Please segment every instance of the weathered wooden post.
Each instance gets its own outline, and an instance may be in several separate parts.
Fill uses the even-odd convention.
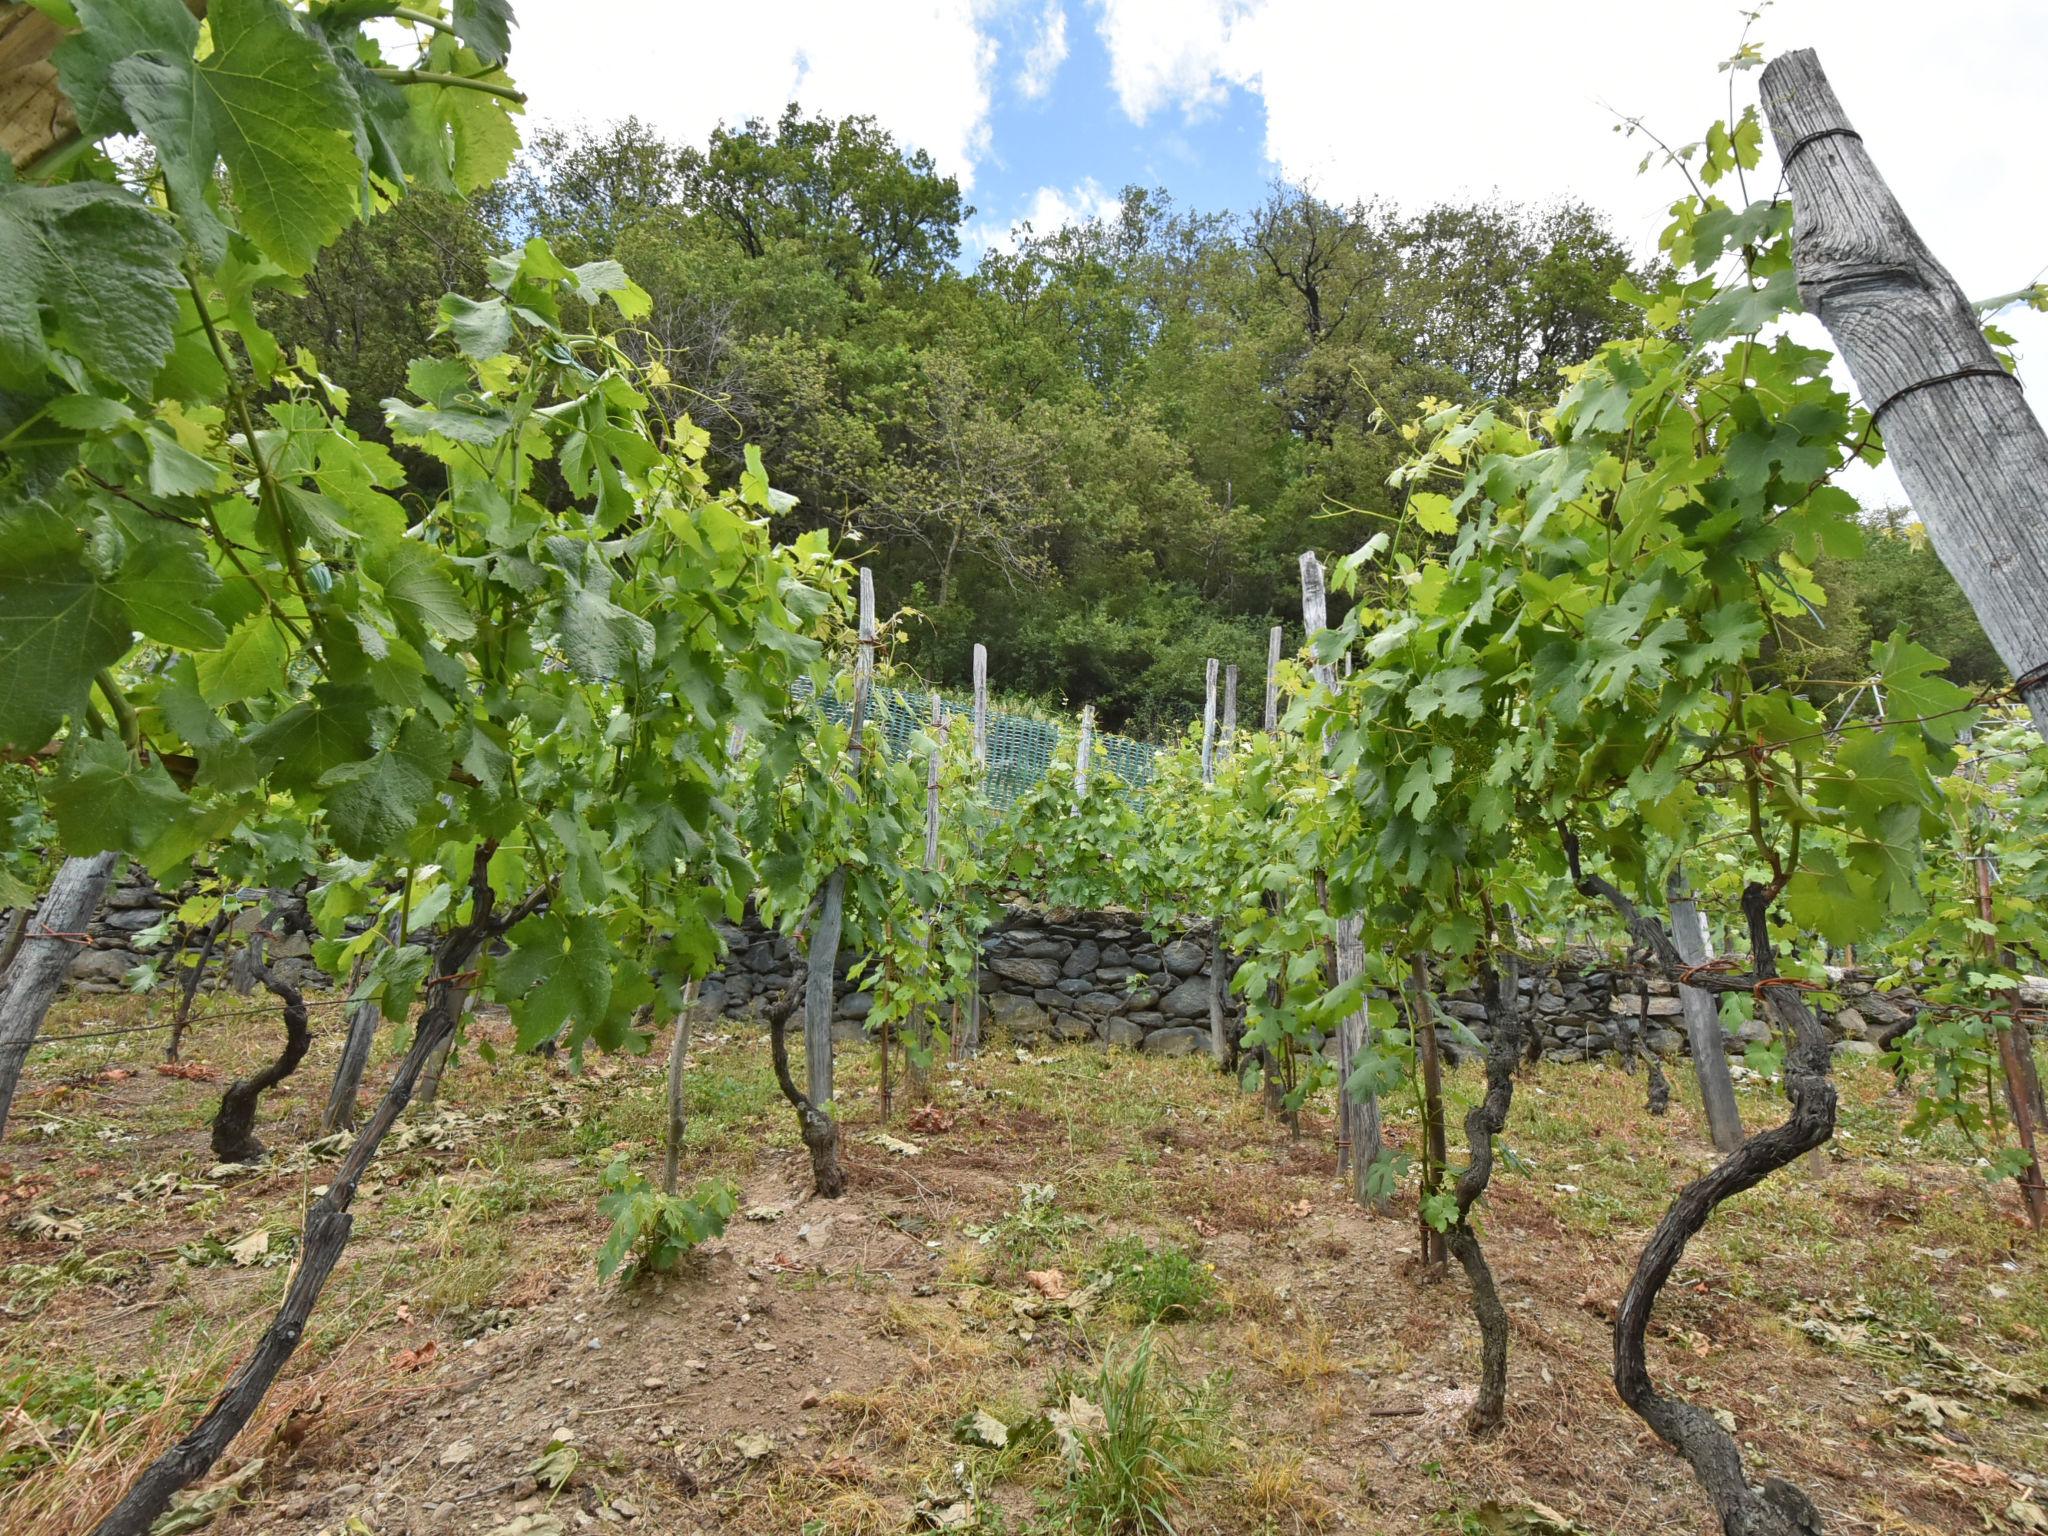
[[[85,932],[97,913],[118,855],[112,851],[66,859],[28,929],[0,990],[0,1136],[4,1134],[10,1107],[27,1055],[62,984],[77,947],[73,936]]]
[[[685,1064],[690,1041],[692,1017],[699,990],[699,980],[693,976],[685,985],[681,1010],[675,1022],[668,1065],[666,1086],[667,1122],[663,1183],[665,1193],[670,1196],[676,1195],[681,1151],[687,1128],[685,1088]]]
[[[1281,658],[1283,641],[1283,625],[1273,625],[1269,632],[1268,656],[1263,717],[1263,729],[1269,733],[1276,731],[1278,722],[1278,669]]]
[[[987,721],[988,713],[987,652],[985,646],[976,642],[972,651],[973,711],[972,721],[974,761],[985,770],[987,763]]]
[[[1720,1153],[1731,1154],[1742,1145],[1744,1133],[1727,1060],[1718,1002],[1713,994],[1699,987],[1679,986],[1686,1035],[1712,1139]],[[1667,878],[1666,891],[1674,944],[1687,966],[1700,966],[1712,958],[1707,929],[1681,865],[1674,864]]]
[[[1237,721],[1237,693],[1239,669],[1234,663],[1225,667],[1221,730],[1221,748],[1225,755],[1230,755]]]
[[[1362,1049],[1371,1026],[1364,1004],[1339,1025],[1336,1035],[1338,1099],[1339,1172],[1361,1165],[1353,1186],[1362,1194],[1366,1187],[1363,1173],[1383,1152],[1380,1110],[1374,1093],[1354,1096],[1349,1089],[1354,1048]],[[1322,566],[1313,551],[1303,553],[1300,560],[1304,623],[1311,646],[1327,627],[1327,595]],[[1361,975],[1364,968],[1361,919],[1347,915],[1336,922],[1332,961],[1332,986],[1341,986]],[[1315,661],[1313,669],[1318,686],[1334,694],[1336,682],[1333,666]],[[1278,708],[1272,681],[1268,681],[1269,716]]]
[[[1074,786],[1077,799],[1084,799],[1087,793],[1094,729],[1094,706],[1084,706],[1080,719],[1074,771]]]
[[[829,874],[807,952],[803,1026],[807,1098],[820,1112],[830,1113],[834,1080],[831,1030],[836,960],[843,927],[846,873],[841,867]],[[854,694],[849,740],[849,756],[852,779],[845,788],[849,800],[857,797],[863,750],[863,739],[873,674],[876,639],[875,603],[872,572],[863,566],[859,574],[859,612]]]
[[[1761,97],[1795,205],[1794,251],[1802,299],[1827,327],[1871,411],[1913,507],[2007,666],[2041,733],[2048,737],[2048,433],[2022,396],[2019,382],[1999,364],[1966,297],[1915,230],[1849,121],[1812,50],[1796,50],[1771,61],[1762,74]]]
[[[1218,686],[1220,662],[1215,658],[1208,658],[1205,670],[1205,700],[1201,757],[1201,774],[1204,786],[1213,786],[1218,720]]]

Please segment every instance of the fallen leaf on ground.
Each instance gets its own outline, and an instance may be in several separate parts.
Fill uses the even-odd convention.
[[[868,1138],[872,1143],[900,1156],[908,1157],[921,1155],[924,1149],[919,1145],[877,1131]]]
[[[258,1228],[227,1246],[227,1251],[236,1267],[248,1267],[260,1263],[268,1255],[270,1247],[270,1234],[266,1228]]]
[[[747,1461],[758,1461],[772,1454],[775,1449],[775,1441],[767,1434],[756,1431],[738,1436],[735,1441],[735,1447]]]
[[[989,1449],[1004,1449],[1009,1443],[1009,1431],[1007,1426],[984,1408],[977,1408],[955,1425],[955,1439],[963,1443]]]
[[[209,1082],[217,1080],[219,1074],[217,1068],[202,1062],[166,1062],[156,1064],[154,1070],[158,1075],[188,1081]]]
[[[1053,1300],[1064,1300],[1069,1294],[1069,1288],[1063,1272],[1056,1267],[1043,1270],[1026,1271],[1025,1278],[1028,1284],[1042,1295]]]
[[[915,1111],[908,1117],[907,1128],[915,1132],[926,1134],[944,1133],[952,1128],[956,1117],[931,1104],[926,1104]]]
[[[438,1353],[438,1341],[430,1340],[420,1346],[400,1351],[392,1360],[393,1369],[399,1371],[417,1370],[432,1362]]]

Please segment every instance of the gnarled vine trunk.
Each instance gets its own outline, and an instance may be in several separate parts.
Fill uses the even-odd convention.
[[[266,965],[258,971],[262,984],[282,1002],[286,1041],[280,1056],[263,1070],[235,1081],[225,1090],[211,1130],[211,1147],[216,1160],[226,1163],[252,1163],[260,1160],[266,1151],[254,1132],[255,1117],[261,1095],[295,1071],[303,1059],[310,1043],[308,1012],[300,990],[280,980]]]
[[[347,1242],[354,1222],[349,1208],[360,1181],[381,1143],[405,1107],[429,1054],[453,1034],[461,1008],[461,993],[453,980],[431,983],[415,1036],[382,1100],[348,1150],[324,1194],[308,1209],[297,1264],[271,1325],[197,1423],[185,1436],[145,1469],[111,1512],[94,1528],[93,1536],[145,1536],[177,1491],[206,1473],[254,1416],[274,1380],[297,1347],[315,1305]],[[436,978],[451,978],[470,968],[483,947],[540,906],[547,892],[538,888],[501,916],[494,915],[494,893],[488,881],[488,864],[497,844],[487,841],[476,852],[470,882],[472,910],[468,921],[449,927],[436,952]]]
[[[838,1156],[838,1129],[833,1116],[817,1108],[793,1080],[789,1066],[786,1036],[790,1019],[803,1002],[804,986],[801,977],[769,1014],[771,1054],[774,1070],[783,1094],[798,1114],[800,1133],[811,1160],[815,1194],[827,1198],[840,1198],[846,1191],[846,1178]]]
[[[1522,1029],[1518,999],[1518,972],[1510,951],[1497,958],[1490,957],[1481,975],[1490,1036],[1486,1058],[1486,1093],[1468,1112],[1464,1123],[1470,1160],[1456,1182],[1457,1217],[1443,1235],[1447,1248],[1465,1272],[1472,1295],[1472,1309],[1481,1332],[1481,1377],[1476,1401],[1467,1421],[1471,1432],[1479,1436],[1499,1430],[1504,1419],[1510,1323],[1488,1262],[1470,1218],[1472,1208],[1488,1186],[1493,1168],[1493,1139],[1504,1128],[1512,1105],[1515,1072],[1521,1055]]]
[[[1751,1486],[1735,1439],[1706,1407],[1658,1392],[1649,1374],[1645,1341],[1655,1303],[1690,1241],[1706,1224],[1720,1203],[1756,1185],[1830,1139],[1835,1125],[1836,1091],[1829,1077],[1832,1040],[1795,983],[1777,975],[1767,915],[1776,890],[1751,882],[1742,899],[1752,955],[1752,975],[1715,974],[1693,977],[1693,983],[1715,991],[1746,990],[1791,1040],[1782,1071],[1790,1113],[1783,1124],[1751,1136],[1719,1165],[1679,1193],[1645,1246],[1614,1320],[1614,1381],[1619,1396],[1652,1430],[1687,1459],[1713,1504],[1727,1536],[1816,1536],[1820,1529],[1818,1512],[1803,1492],[1776,1476]],[[1582,894],[1611,905],[1663,972],[1675,979],[1684,969],[1669,936],[1613,884],[1580,870],[1576,840],[1567,832],[1565,841],[1575,883]]]

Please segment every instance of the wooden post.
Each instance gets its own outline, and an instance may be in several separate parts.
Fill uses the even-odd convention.
[[[699,980],[693,977],[685,985],[681,1010],[676,1020],[667,1072],[667,1132],[664,1163],[664,1192],[670,1196],[676,1195],[681,1150],[687,1126],[684,1067],[690,1040],[692,1016],[699,989]]]
[[[1221,740],[1222,750],[1226,756],[1231,752],[1237,719],[1237,693],[1239,669],[1234,663],[1225,667]]]
[[[973,713],[972,720],[974,761],[985,770],[988,761],[987,744],[988,693],[987,676],[987,652],[985,646],[977,642],[973,647]]]
[[[932,696],[932,747],[928,756],[926,795],[926,832],[924,866],[928,872],[937,870],[939,862],[941,763],[948,732],[940,697],[935,691]]]
[[[1350,1091],[1353,1044],[1365,1041],[1370,1025],[1362,1003],[1359,1012],[1339,1024],[1334,1041],[1338,1079],[1337,1127],[1339,1142],[1338,1171],[1343,1172],[1357,1160],[1375,1161],[1382,1152],[1381,1119],[1376,1096],[1369,1094],[1355,1098]],[[1327,626],[1327,595],[1323,570],[1314,551],[1305,551],[1300,558],[1304,626],[1311,645]],[[1337,919],[1333,949],[1332,986],[1343,986],[1363,971],[1362,920],[1354,915]],[[1319,686],[1333,693],[1335,688],[1334,669],[1327,663],[1315,662],[1312,667]]]
[[[1269,733],[1276,732],[1278,723],[1278,668],[1281,660],[1283,641],[1283,625],[1273,625],[1269,632],[1268,657],[1263,717],[1263,729]]]
[[[1202,780],[1205,786],[1213,786],[1218,719],[1218,688],[1220,664],[1217,658],[1208,658],[1205,669],[1205,699],[1201,761]]]
[[[1680,985],[1679,992],[1688,1044],[1715,1148],[1725,1155],[1733,1153],[1744,1141],[1744,1132],[1729,1070],[1717,999],[1705,989]],[[1666,891],[1674,945],[1687,965],[1701,965],[1712,958],[1708,932],[1682,867],[1675,864],[1667,876]]]
[[[1971,304],[1918,235],[1853,129],[1812,50],[1795,50],[1772,61],[1762,73],[1761,96],[1795,207],[1794,251],[1802,300],[1826,326],[1878,424],[1911,504],[2032,709],[2037,730],[2048,736],[2048,431],[1997,360]]]
[[[1425,1118],[1421,1189],[1425,1198],[1438,1191],[1447,1160],[1440,1059],[1428,973],[1423,955],[1411,956],[1411,1024],[1423,1082]],[[1425,1221],[1419,1221],[1423,1261],[1430,1266],[1442,1266],[1448,1261],[1444,1235]]]
[[[1327,594],[1323,570],[1314,551],[1305,551],[1300,558],[1304,622],[1309,645],[1313,645],[1321,631],[1327,629]],[[1312,660],[1313,675],[1322,688],[1335,693],[1335,673],[1331,664]]]
[[[29,1050],[34,1044],[48,1009],[58,993],[78,947],[71,935],[83,933],[96,916],[118,854],[111,851],[64,860],[0,987],[0,1136],[4,1134],[11,1103]]]
[[[328,1097],[317,1126],[322,1135],[356,1128],[356,1101],[381,1018],[381,1003],[375,999],[356,1003],[349,1011],[344,1046],[330,1088]],[[391,914],[387,929],[392,945],[400,942],[403,935],[402,911]],[[352,979],[351,992],[359,985],[368,967],[366,954]]]
[[[846,871],[842,867],[829,874],[807,952],[803,1026],[807,1098],[820,1113],[831,1113],[834,1080],[831,1027],[835,999],[833,983],[844,918]],[[854,695],[849,740],[849,759],[854,778],[845,788],[849,799],[858,798],[858,779],[863,759],[863,740],[873,675],[876,634],[875,603],[872,572],[864,566],[859,573],[859,613]]]
[[[1074,773],[1076,799],[1085,797],[1087,793],[1089,769],[1093,742],[1094,722],[1094,709],[1092,705],[1084,706],[1080,719]]]

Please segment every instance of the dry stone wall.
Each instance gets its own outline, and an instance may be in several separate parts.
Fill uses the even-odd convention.
[[[1100,1042],[1162,1055],[1190,1054],[1207,1048],[1211,981],[1210,932],[1205,924],[1155,934],[1129,911],[1081,912],[1013,907],[985,935],[979,994],[984,1037]],[[1637,1028],[1638,981],[1596,950],[1570,950],[1550,964],[1526,967],[1519,986],[1523,1019],[1540,1033],[1544,1058],[1569,1063],[1622,1053]],[[132,970],[154,958],[164,969],[183,936],[168,920],[184,893],[160,890],[139,868],[132,866],[110,893],[70,968],[71,988],[92,994],[125,990]],[[744,924],[721,926],[729,957],[701,989],[704,1006],[743,1016],[792,983],[801,962],[789,943],[750,916]],[[1880,992],[1859,972],[1830,972],[1840,1006],[1821,1012],[1843,1054],[1876,1054],[1884,1031],[1907,1020],[1916,1000],[1909,991]],[[235,928],[243,934],[272,919],[269,962],[285,979],[304,988],[332,985],[314,964],[302,912],[279,924],[272,893],[249,891]],[[1485,1011],[1476,992],[1459,990],[1441,998],[1440,1042],[1453,1059],[1472,1052],[1486,1037]],[[1680,1001],[1673,983],[1651,980],[1644,1047],[1667,1057],[1686,1052]],[[858,1039],[875,999],[847,973],[857,957],[847,952],[835,966],[835,1033]],[[1723,1036],[1731,1055],[1767,1038],[1766,1026],[1753,1021]],[[1235,964],[1223,956],[1226,1028],[1240,1029],[1243,1007],[1227,986]],[[2048,977],[2027,980],[2026,1001],[2048,1007]],[[215,965],[206,985],[224,983],[229,968]],[[165,935],[151,946],[138,937],[161,925]]]

